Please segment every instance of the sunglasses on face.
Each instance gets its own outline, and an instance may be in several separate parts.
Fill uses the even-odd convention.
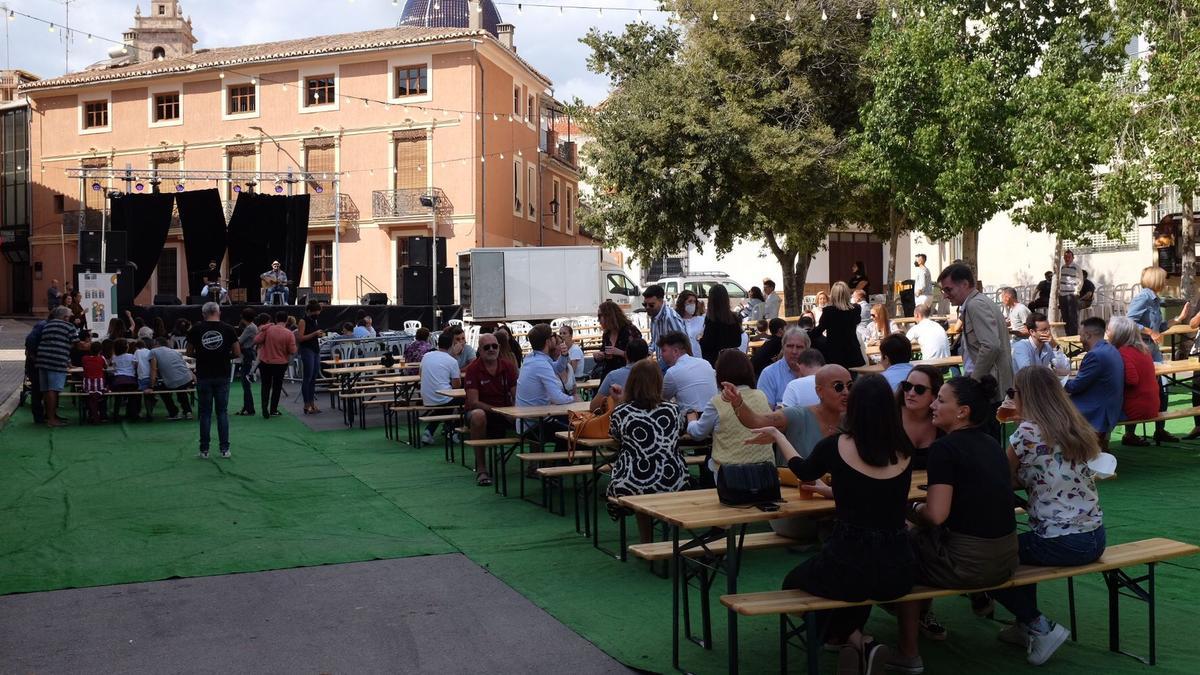
[[[852,381],[841,382],[843,381],[835,381],[831,386],[836,393],[849,392],[852,388]]]
[[[917,395],[925,395],[926,393],[931,391],[931,388],[924,385],[915,384],[907,381],[903,381],[899,384],[901,388],[905,393],[915,391]]]
[[[1010,399],[1014,399],[1020,391],[1016,388],[1010,388],[1006,390],[1006,396]]]
[[[486,344],[480,346],[480,350],[484,351],[497,350],[499,349],[499,344]]]

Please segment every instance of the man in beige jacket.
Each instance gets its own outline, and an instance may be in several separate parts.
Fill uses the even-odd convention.
[[[945,268],[938,277],[938,283],[945,297],[953,304],[960,307],[959,316],[962,323],[962,351],[965,372],[977,381],[985,375],[993,376],[998,384],[995,404],[1004,398],[1006,390],[1012,385],[1011,343],[1007,323],[999,306],[977,290],[973,272],[968,265],[955,263]]]

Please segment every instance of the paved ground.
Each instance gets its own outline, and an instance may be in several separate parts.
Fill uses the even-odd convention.
[[[568,672],[574,675],[631,672],[465,557],[455,554],[8,596],[0,598],[0,673],[122,672],[261,673],[511,673]]]
[[[16,405],[17,399],[11,397],[18,394],[24,377],[24,339],[34,322],[10,319],[0,319],[0,427]]]

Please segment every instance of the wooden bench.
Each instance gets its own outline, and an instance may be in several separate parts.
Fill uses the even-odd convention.
[[[1120,421],[1117,426],[1126,425],[1145,425],[1153,423],[1200,416],[1200,406],[1164,411],[1153,417],[1145,419],[1132,421]],[[1155,445],[1160,445],[1159,441],[1155,438]],[[1145,435],[1145,429],[1143,429],[1143,435]]]
[[[800,543],[796,540],[770,532],[746,534],[742,543],[742,551],[771,549],[796,545]],[[673,543],[669,541],[631,545],[627,547],[629,553],[638,558],[653,562],[672,559],[673,553]],[[700,557],[706,555],[725,555],[727,542],[726,538],[719,538],[701,547],[688,549],[682,553],[689,557]]]
[[[385,407],[385,436],[389,439],[400,440],[399,434],[400,420],[401,415],[405,415],[408,434],[408,444],[415,447],[419,447],[419,425],[417,421],[421,413],[445,413],[449,411],[456,411],[457,407],[448,405],[438,406],[427,406],[417,403],[404,403]]]
[[[468,439],[469,427],[464,426],[457,429],[463,438],[462,447],[463,465],[466,466],[465,459],[467,449],[484,448],[487,453],[487,461],[488,473],[492,478],[492,485],[496,494],[500,493],[500,482],[497,477],[498,471],[496,449],[520,444],[523,440],[518,437],[507,437],[487,439]]]
[[[577,480],[581,477],[588,477],[594,473],[611,473],[611,465],[607,463],[597,467],[592,463],[581,464],[565,464],[537,468],[536,475],[543,480],[543,500],[542,505],[554,512],[552,495],[545,487],[552,485],[558,488],[560,508],[556,513],[565,516],[565,488],[563,479],[570,476],[576,497],[577,507],[575,513],[577,533],[580,529],[580,508],[586,508],[587,503],[581,503]],[[706,460],[705,456],[700,455],[684,456],[685,465],[692,466],[703,464]],[[520,495],[524,500],[524,471],[521,472]],[[566,454],[566,452],[556,453],[531,453],[533,454],[549,455]],[[619,453],[614,452],[607,457],[614,457]],[[584,529],[591,522],[589,517]],[[576,457],[581,453],[577,450]]]
[[[1156,662],[1155,617],[1155,565],[1159,562],[1200,552],[1200,547],[1164,538],[1152,538],[1108,547],[1097,562],[1073,567],[1057,567],[1022,565],[1009,581],[993,587],[976,589],[948,589],[919,586],[895,602],[923,600],[983,591],[1024,586],[1060,579],[1067,579],[1072,640],[1077,640],[1073,577],[1097,572],[1103,574],[1109,593],[1109,647],[1111,651],[1129,655],[1153,666]],[[819,618],[806,619],[797,627],[790,616],[825,610],[880,604],[876,601],[849,602],[819,597],[797,589],[721,596],[721,603],[731,611],[743,616],[779,615],[780,619],[780,642],[781,672],[786,672],[788,649],[792,639],[806,631],[809,675],[819,673],[820,635]],[[1119,637],[1119,594],[1148,603],[1149,620],[1149,655],[1146,659],[1121,651]],[[1143,564],[1149,566],[1145,576],[1134,578],[1125,573],[1122,568]],[[729,647],[736,651],[736,644]]]
[[[155,390],[153,394],[145,394],[143,390],[131,391],[109,391],[100,393],[105,399],[118,397],[149,396],[152,404],[158,394],[188,394],[193,404],[195,404],[196,388],[174,390]],[[68,392],[59,392],[60,399],[75,399],[80,424],[84,423],[86,416],[86,401],[93,393],[80,391]],[[149,421],[151,409],[147,406],[146,414]]]

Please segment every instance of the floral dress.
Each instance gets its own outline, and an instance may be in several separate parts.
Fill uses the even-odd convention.
[[[1046,539],[1067,535],[1091,532],[1103,525],[1103,514],[1100,508],[1093,470],[1084,462],[1072,462],[1064,459],[1060,448],[1047,446],[1041,437],[1039,428],[1030,421],[1023,421],[1009,439],[1010,445],[1019,461],[1017,477],[1028,493],[1028,512],[1031,529],[1039,537]]]
[[[610,436],[620,443],[621,452],[613,463],[611,478],[607,491],[608,496],[626,496],[678,491],[684,488],[687,470],[678,448],[679,437],[686,424],[686,418],[675,403],[664,402],[650,410],[643,410],[630,403],[622,403],[611,413]]]

